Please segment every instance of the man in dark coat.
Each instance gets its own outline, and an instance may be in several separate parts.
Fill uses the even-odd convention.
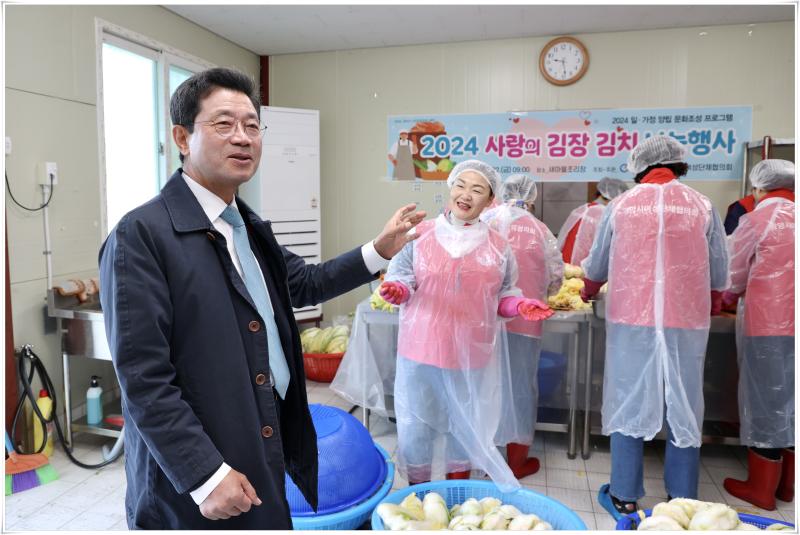
[[[126,507],[129,528],[153,529],[292,529],[284,485],[284,471],[290,475],[312,506],[317,504],[317,459],[316,436],[308,408],[300,340],[292,309],[323,302],[368,282],[412,237],[406,233],[426,216],[409,205],[398,210],[374,241],[319,265],[310,265],[278,244],[267,221],[263,221],[235,195],[236,188],[254,176],[261,157],[262,132],[259,120],[260,105],[250,78],[230,69],[209,69],[188,79],[174,92],[170,107],[174,139],[183,163],[156,198],[124,215],[100,250],[101,297],[108,339],[123,397],[127,484]]]

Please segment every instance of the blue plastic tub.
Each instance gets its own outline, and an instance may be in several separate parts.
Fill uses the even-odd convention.
[[[539,390],[539,400],[546,400],[553,396],[559,388],[565,374],[567,362],[567,358],[565,355],[548,351],[541,351],[537,376],[537,382]]]
[[[349,509],[331,514],[323,514],[312,516],[292,517],[293,529],[298,530],[356,530],[367,521],[375,508],[387,496],[393,485],[395,470],[389,454],[379,445],[375,443],[375,448],[379,451],[387,467],[385,480],[375,494],[367,500]]]
[[[411,492],[415,492],[421,500],[429,492],[435,491],[445,499],[448,508],[460,503],[471,497],[478,499],[492,497],[499,499],[505,504],[513,505],[526,514],[533,513],[549,523],[557,530],[587,530],[586,525],[577,514],[561,503],[540,493],[527,489],[521,489],[511,493],[504,493],[493,483],[489,481],[463,480],[446,480],[414,485],[404,489],[400,489],[388,495],[381,503],[388,503],[399,504]],[[372,514],[372,530],[385,530],[382,520],[376,510]]]
[[[793,524],[781,520],[777,520],[750,514],[739,513],[739,517],[741,522],[753,525],[763,530],[771,524],[782,524],[794,528]],[[622,517],[617,523],[616,530],[636,530],[639,523],[639,516],[635,512]],[[647,517],[651,516],[653,509],[647,509],[643,511]]]

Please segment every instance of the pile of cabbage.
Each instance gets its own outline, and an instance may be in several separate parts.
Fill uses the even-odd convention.
[[[583,271],[581,267],[567,263],[564,263],[564,275],[561,286],[557,294],[548,297],[548,304],[551,308],[563,310],[573,310],[578,311],[592,309],[591,303],[584,303],[580,297],[580,291],[584,288]],[[599,292],[600,296],[607,293],[607,283],[600,288]]]
[[[673,531],[690,530],[713,531],[736,530],[761,530],[757,527],[740,521],[738,513],[728,505],[683,498],[675,498],[668,502],[662,502],[653,507],[651,516],[645,518],[642,511],[637,512],[642,519],[637,530],[666,530]],[[770,530],[786,530],[793,531],[793,528],[776,522],[765,529]]]
[[[428,492],[421,501],[413,491],[399,504],[382,503],[378,506],[377,511],[385,526],[391,530],[511,530],[516,531],[539,530],[553,530],[552,526],[534,514],[524,514],[512,505],[504,505],[498,498],[488,497],[479,500],[470,497],[464,503],[455,505],[448,510],[444,497],[435,492]]]
[[[387,312],[394,313],[397,307],[389,303],[382,298],[380,294],[380,286],[378,286],[373,292],[370,297],[370,305],[373,310],[378,310]]]
[[[581,279],[584,275],[582,268],[579,266],[568,263],[564,263],[564,279],[571,279],[576,278]]]
[[[329,328],[321,329],[315,327],[304,330],[300,335],[303,352],[313,354],[321,354],[342,353],[346,351],[349,341],[349,328],[344,325]]]
[[[591,304],[584,303],[580,296],[580,292],[584,285],[583,279],[578,278],[564,278],[562,285],[557,294],[548,297],[548,305],[552,308],[566,310],[586,310],[591,309]]]

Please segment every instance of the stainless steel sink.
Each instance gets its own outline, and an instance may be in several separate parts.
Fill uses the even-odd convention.
[[[98,294],[90,294],[87,301],[81,303],[76,296],[61,296],[58,291],[50,289],[48,293],[48,315],[59,319],[62,345],[62,352],[70,355],[107,360],[111,360],[111,353],[107,342],[103,315]]]

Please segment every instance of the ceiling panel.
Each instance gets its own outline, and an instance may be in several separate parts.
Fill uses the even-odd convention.
[[[337,5],[312,6],[256,5],[223,6],[215,5],[168,5],[164,7],[259,55],[271,55],[408,45],[501,39],[525,37],[685,27],[707,27],[719,25],[789,21],[795,18],[795,5],[723,5],[611,6],[595,5],[585,6],[513,5],[501,6],[479,5],[359,5],[355,6]]]

